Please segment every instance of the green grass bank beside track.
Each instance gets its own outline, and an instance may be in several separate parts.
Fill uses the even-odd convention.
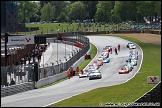
[[[59,29],[59,32],[70,32],[72,29],[75,33],[76,32],[78,27],[78,23],[73,23],[69,25],[68,23],[49,23],[45,24],[26,24],[26,27],[30,28],[35,27],[39,27],[39,30],[27,32],[20,32],[20,34],[41,34],[42,31],[44,35],[45,33],[49,34],[56,33],[58,32],[57,30]],[[81,31],[86,31],[88,28],[88,31],[96,31],[98,28],[98,31],[102,31],[107,30],[107,31],[112,29],[112,26],[110,25],[106,25],[108,24],[104,25],[106,26],[102,25],[99,27],[98,27],[94,25],[96,24],[92,23],[93,25],[89,27],[87,27],[83,26],[83,22],[81,28],[80,26],[78,30]],[[58,26],[59,25],[61,26]]]
[[[112,25],[108,24],[103,25],[101,24],[102,25],[97,24],[97,26],[95,23],[91,23],[91,26],[84,26],[83,22],[82,24],[81,22],[81,26],[78,26],[79,23],[71,23],[73,24],[65,23],[47,23],[43,24],[26,24],[25,26],[28,30],[26,32],[22,32],[24,31],[23,29],[25,28],[20,28],[16,31],[12,33],[14,34],[25,35],[30,35],[47,34],[54,34],[58,33],[58,28],[59,30],[59,32],[65,33],[73,31],[71,32],[94,32],[99,31],[97,32],[104,31],[110,31],[115,30],[119,31],[124,29],[126,27],[130,28],[129,27],[133,26],[133,24],[121,24],[123,25],[116,24]],[[153,33],[155,31],[160,31],[157,33],[161,34],[161,30],[147,29],[144,29],[145,33],[146,31],[150,33],[150,30],[152,31],[151,33]],[[146,25],[144,24],[134,24],[137,25]],[[38,30],[34,29],[31,28],[38,28]]]
[[[130,37],[124,36],[117,36],[124,39],[134,42],[140,46],[142,48],[143,52],[143,60],[141,68],[134,78],[133,78],[127,82],[119,85],[112,86],[99,88],[77,95],[54,104],[47,107],[99,107],[99,105],[101,102],[103,106],[106,106],[106,103],[110,102],[119,103],[129,102],[133,102],[141,96],[143,95],[155,86],[157,84],[147,84],[147,76],[159,76],[161,82],[161,45],[157,45],[148,43],[144,43],[136,39]],[[84,66],[84,63],[81,65]]]
[[[24,35],[35,34],[41,34],[41,32],[44,34],[51,34],[56,33],[58,32],[57,30],[59,29],[59,32],[66,32],[70,32],[72,30],[74,32],[76,32],[77,30],[78,29],[78,31],[82,31],[83,33],[83,31],[87,31],[87,30],[91,32],[96,32],[97,30],[100,31],[110,31],[114,28],[112,27],[118,27],[115,29],[129,27],[133,25],[131,24],[122,24],[122,26],[119,26],[119,24],[109,25],[108,24],[102,25],[101,23],[100,27],[98,23],[97,26],[95,23],[91,23],[92,25],[88,27],[89,26],[84,26],[83,22],[82,24],[81,22],[81,26],[78,28],[78,24],[80,23],[71,23],[73,24],[65,23],[47,23],[45,24],[26,24],[25,27],[26,27],[30,30],[28,32],[24,32],[18,31],[18,34]],[[34,31],[30,29],[34,27],[38,27],[39,29],[40,30],[36,30]]]

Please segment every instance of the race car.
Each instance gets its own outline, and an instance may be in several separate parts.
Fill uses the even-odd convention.
[[[101,55],[101,57],[105,58],[109,57],[109,52],[102,52]]]
[[[89,75],[89,80],[96,79],[101,79],[102,77],[102,75],[100,71],[99,70],[96,70],[92,71]]]
[[[130,52],[129,57],[130,55],[129,59],[131,56],[132,59],[136,58],[134,59],[138,60],[138,51],[135,49],[134,49],[130,50]]]
[[[127,59],[126,62],[123,66],[127,66],[129,71],[129,72],[133,70],[134,68],[134,67],[130,62],[129,63]]]
[[[138,55],[136,54],[130,54],[128,58],[129,59],[138,60]]]
[[[109,63],[110,62],[110,58],[103,58],[103,63]]]
[[[109,50],[109,49],[113,47],[111,46],[107,46],[104,48]]]
[[[97,60],[97,65],[102,66],[103,64],[103,60]]]
[[[132,57],[132,59],[138,60],[138,54],[133,54]]]
[[[133,66],[137,66],[137,60],[135,59],[131,59],[131,63]]]
[[[95,69],[88,69],[88,72],[91,73],[91,72],[97,70]]]
[[[130,42],[126,45],[126,46],[128,49],[130,45],[134,43]]]
[[[124,74],[129,73],[129,70],[127,66],[121,66],[121,67],[118,71],[119,74]]]
[[[105,57],[101,56],[97,58],[98,61],[103,60],[103,58]]]
[[[136,49],[136,45],[134,43],[130,42],[127,44],[127,48],[132,49]]]
[[[105,51],[103,50],[107,51],[109,49],[105,47],[105,49],[104,47],[102,51]]]
[[[109,63],[110,62],[110,58],[108,57],[104,58],[106,57],[101,56],[97,58],[98,61],[102,61],[104,63]]]
[[[96,63],[92,63],[94,64],[89,65],[89,69],[98,69],[99,67],[100,66]]]
[[[136,49],[136,46],[137,45],[133,44],[128,48],[132,49]]]
[[[82,75],[82,72],[79,72],[78,76],[80,77],[78,78],[88,77],[90,73],[88,70],[84,70]]]
[[[109,52],[109,50],[107,49],[103,49],[102,52]]]

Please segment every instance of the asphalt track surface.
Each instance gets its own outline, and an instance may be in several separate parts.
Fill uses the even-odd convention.
[[[91,43],[95,45],[98,49],[97,54],[92,61],[97,59],[100,55],[103,48],[108,45],[112,46],[113,50],[113,53],[109,55],[110,59],[110,63],[106,63],[101,67],[98,69],[101,71],[102,75],[102,79],[90,80],[87,78],[80,78],[77,76],[72,77],[72,78],[59,83],[54,85],[47,88],[43,88],[37,89],[32,90],[1,98],[1,107],[43,107],[56,103],[60,101],[85,92],[92,90],[96,88],[108,86],[116,85],[124,83],[128,81],[135,76],[135,75],[139,70],[141,66],[143,58],[143,54],[142,50],[138,45],[137,48],[139,56],[137,66],[130,73],[126,74],[118,74],[118,71],[119,67],[125,63],[127,58],[128,58],[129,53],[129,49],[125,47],[129,41],[116,37],[108,36],[88,36],[88,39],[89,37]],[[116,54],[115,56],[114,49],[119,43],[121,47],[120,53],[119,51],[117,56]]]

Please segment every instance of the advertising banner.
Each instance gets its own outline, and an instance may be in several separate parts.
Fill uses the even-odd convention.
[[[35,40],[34,42],[34,35],[30,36],[32,35],[28,36],[9,36],[8,39],[8,44],[13,45],[26,44],[34,44]]]
[[[159,81],[159,76],[147,76],[147,83],[150,84],[157,84]]]

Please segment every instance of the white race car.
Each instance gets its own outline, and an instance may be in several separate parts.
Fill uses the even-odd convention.
[[[94,70],[96,71],[92,71],[89,75],[89,80],[96,79],[101,79],[102,77],[102,75],[100,71],[98,70]]]
[[[127,44],[127,48],[132,49],[136,49],[136,45],[134,43],[130,42]]]
[[[79,72],[79,78],[88,77],[90,73],[88,70],[84,70],[82,75],[82,72]]]

